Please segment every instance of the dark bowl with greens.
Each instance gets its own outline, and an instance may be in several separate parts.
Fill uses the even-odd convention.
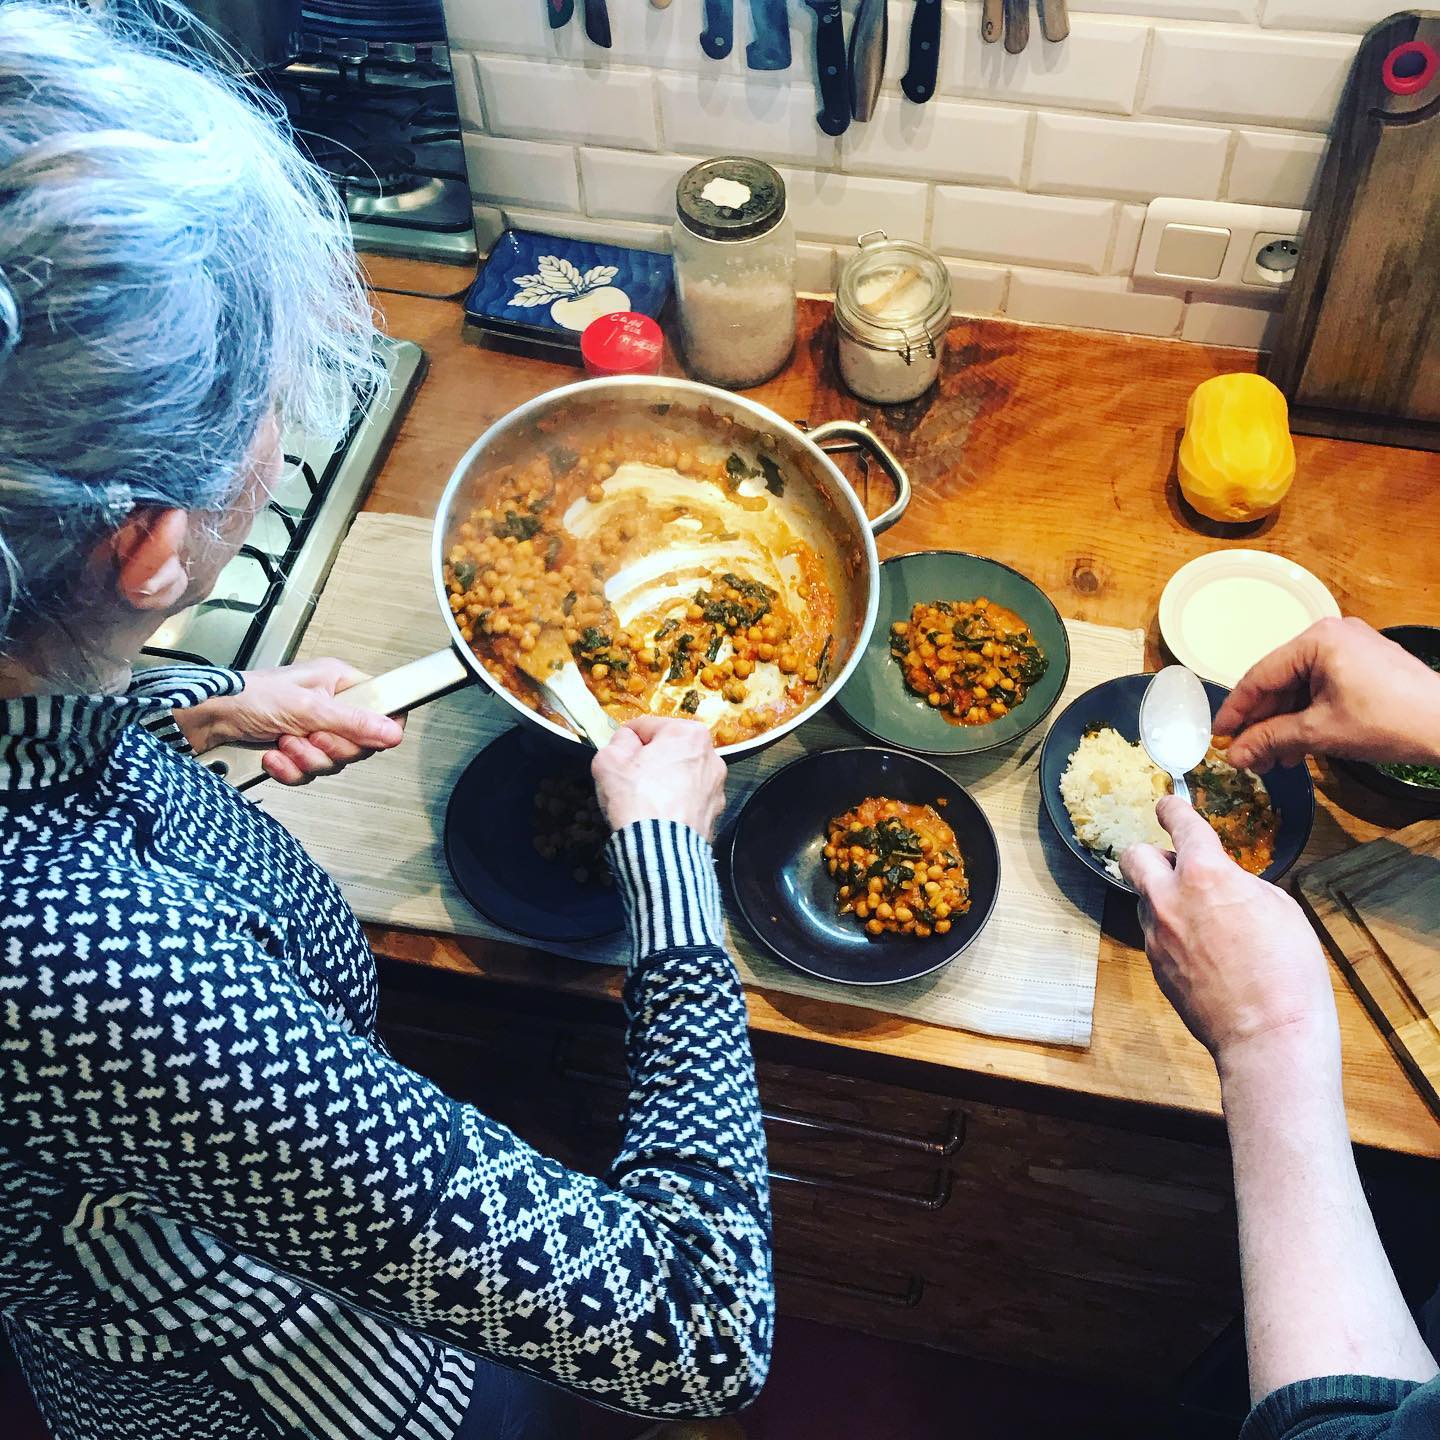
[[[1376,792],[1387,797],[1440,810],[1440,766],[1393,764],[1379,765],[1361,761],[1337,760],[1337,766]],[[1417,625],[1399,625],[1383,629],[1381,633],[1440,673],[1440,627]]]

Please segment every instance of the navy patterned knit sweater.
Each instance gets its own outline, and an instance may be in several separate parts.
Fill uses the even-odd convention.
[[[622,1149],[603,1180],[568,1170],[388,1057],[375,1039],[376,971],[360,927],[333,885],[284,830],[193,761],[157,741],[143,723],[241,685],[229,671],[167,671],[121,697],[25,698],[0,705],[0,1317],[56,1440],[258,1440],[262,1437],[450,1440],[466,1408],[478,1353],[634,1412],[689,1416],[735,1410],[754,1396],[767,1370],[773,1315],[764,1143],[739,981],[724,944],[710,847],[689,829],[649,821],[618,833],[609,849],[635,941],[626,991],[632,1088]]]

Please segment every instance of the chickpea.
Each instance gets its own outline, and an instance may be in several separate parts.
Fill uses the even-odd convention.
[[[867,932],[873,935],[880,935],[884,930],[884,925],[879,919],[871,919],[866,926]]]
[[[949,933],[952,925],[951,921],[947,919],[941,919],[936,921],[934,928],[935,933],[942,935]]]
[[[738,681],[731,680],[722,687],[722,696],[731,703],[742,703],[746,697],[746,687]]]
[[[793,653],[785,652],[781,654],[778,664],[780,671],[785,674],[794,674],[798,668],[798,663]]]
[[[858,861],[866,859],[866,852],[863,846],[855,845],[849,846],[851,858]]]
[[[494,634],[504,635],[509,633],[511,626],[510,620],[504,614],[494,618],[491,623]]]
[[[577,628],[567,625],[563,631],[563,636],[567,645],[572,646],[576,645],[579,641],[580,637],[580,632]]]
[[[997,718],[1002,717],[1007,713],[1008,708],[1003,701],[997,699],[990,704],[990,713]]]
[[[864,919],[868,917],[870,909],[868,902],[864,900],[859,900],[855,903],[854,912],[858,918]]]
[[[521,651],[525,653],[530,653],[535,649],[536,643],[535,637],[527,633],[522,635],[519,643]]]
[[[819,679],[819,672],[816,667],[812,666],[806,669],[802,677],[805,683],[813,685],[818,683]]]
[[[941,703],[942,697],[939,692],[932,692],[927,695],[927,703],[933,707],[938,707]]]
[[[932,932],[930,927],[916,922],[913,933],[920,938],[928,938]]]
[[[610,674],[610,667],[604,663],[597,663],[591,666],[591,678],[598,680],[603,680]]]
[[[469,643],[473,641],[474,637],[473,627],[468,623],[464,623],[459,626],[459,628],[462,639]]]
[[[767,643],[761,643],[758,647],[757,652],[759,660],[767,662],[774,660],[776,652],[774,645]]]
[[[942,665],[936,669],[935,676],[936,680],[942,684],[949,681],[952,677],[953,671],[951,667]]]
[[[924,892],[928,895],[932,896],[940,892],[941,887],[937,880],[927,880],[923,886]]]
[[[985,641],[980,648],[980,652],[982,656],[987,658],[992,657],[995,653],[995,646],[993,641]]]
[[[875,915],[881,919],[888,920],[896,917],[898,912],[893,909],[891,905],[885,902],[881,902],[875,907]]]
[[[753,669],[753,665],[751,661],[742,658],[734,661],[734,673],[738,678],[743,679],[748,678],[752,673]]]
[[[829,874],[833,876],[837,873],[838,867],[838,861],[830,858],[827,862],[827,869]]]
[[[938,919],[945,919],[951,912],[951,907],[944,902],[939,902],[933,906],[933,912]]]
[[[848,885],[844,885],[839,888],[838,894],[841,899],[848,899],[851,894],[851,887]]]
[[[465,608],[465,602],[462,595],[458,593],[452,593],[449,598],[449,603],[452,613],[457,613]]]
[[[872,894],[878,894],[882,892],[884,887],[884,882],[879,876],[870,878],[867,887],[868,891]]]
[[[938,864],[933,864],[927,867],[926,872],[927,877],[931,880],[938,881],[944,876],[944,868]]]
[[[924,642],[918,648],[918,652],[921,658],[928,661],[936,658],[936,650],[934,646],[928,642]]]
[[[895,907],[895,918],[903,923],[910,923],[914,918],[913,913],[909,907],[902,904]]]
[[[823,852],[825,858],[832,859],[836,857],[837,851],[834,844],[830,843],[825,846]]]
[[[892,624],[892,632],[898,635],[903,636],[908,634],[910,627],[908,622],[904,621],[897,621]]]
[[[703,618],[704,611],[700,605],[692,603],[687,607],[686,615],[686,619],[690,621],[698,621]]]
[[[1015,688],[1015,681],[1007,676],[1000,679],[999,686],[1004,692],[1013,692]]]

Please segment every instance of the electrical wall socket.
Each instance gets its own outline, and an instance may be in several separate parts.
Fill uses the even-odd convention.
[[[1149,288],[1191,292],[1255,292],[1282,290],[1291,282],[1309,212],[1303,210],[1159,197],[1148,205],[1133,274]]]

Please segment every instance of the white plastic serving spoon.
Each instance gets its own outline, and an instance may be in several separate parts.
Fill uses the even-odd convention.
[[[1149,757],[1172,777],[1174,795],[1189,802],[1190,794],[1185,776],[1204,759],[1212,739],[1210,704],[1204,686],[1196,674],[1181,664],[1161,669],[1152,679],[1143,694],[1139,715],[1140,738]]]

